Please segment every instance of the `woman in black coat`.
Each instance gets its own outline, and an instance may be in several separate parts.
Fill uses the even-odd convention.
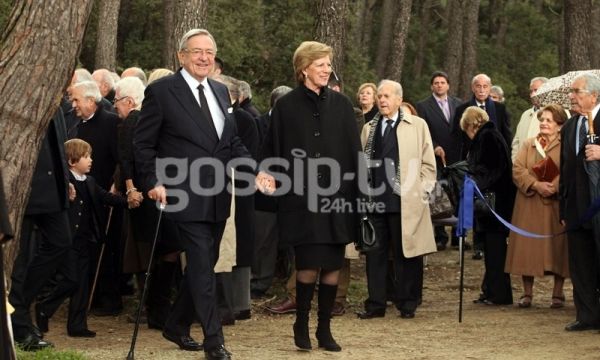
[[[352,104],[346,96],[326,88],[331,69],[332,49],[324,44],[310,41],[301,43],[293,57],[295,73],[299,86],[278,100],[272,111],[271,125],[265,138],[262,150],[262,159],[277,158],[290,165],[266,168],[257,176],[257,185],[268,192],[275,189],[273,179],[269,173],[292,180],[280,182],[280,188],[276,193],[278,204],[278,221],[281,231],[281,240],[293,247],[295,252],[297,295],[296,321],[294,325],[294,338],[296,346],[302,350],[311,350],[311,344],[308,331],[308,316],[317,276],[320,272],[318,299],[318,325],[316,335],[320,347],[330,351],[340,351],[341,347],[334,340],[330,331],[331,310],[335,299],[340,269],[343,263],[345,245],[354,240],[357,233],[356,202],[358,191],[356,176],[348,180],[343,174],[356,175],[360,145]],[[341,172],[336,174],[329,165],[315,166],[334,162]],[[329,187],[329,195],[319,195],[316,190]]]
[[[477,185],[483,193],[495,193],[495,210],[501,217],[510,222],[516,191],[515,187],[512,181],[512,164],[509,149],[502,136],[488,116],[486,112],[475,105],[466,109],[460,121],[461,128],[472,141],[467,157],[470,172]],[[474,302],[492,305],[513,304],[510,275],[504,272],[504,266],[507,248],[506,239],[509,231],[492,215],[478,216],[476,212],[475,230],[484,245],[485,263],[485,272],[480,297]]]

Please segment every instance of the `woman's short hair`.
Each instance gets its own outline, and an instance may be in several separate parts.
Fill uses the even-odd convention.
[[[148,78],[148,84],[150,84],[155,81],[161,78],[166,76],[171,75],[174,73],[173,71],[165,68],[157,68],[151,72]]]
[[[134,100],[136,110],[140,110],[141,108],[144,97],[145,86],[139,78],[135,77],[125,77],[117,82],[115,85],[115,92],[119,93],[120,97],[129,97]]]
[[[464,131],[471,127],[478,129],[484,124],[489,121],[489,117],[487,113],[482,109],[476,106],[469,106],[464,112],[460,120],[460,128]]]
[[[542,112],[546,111],[552,114],[552,117],[554,121],[555,122],[559,125],[563,125],[567,120],[567,115],[564,109],[561,105],[555,104],[550,104],[542,108],[537,112],[537,116],[538,120],[541,120]]]
[[[415,108],[411,103],[407,102],[402,102],[401,105],[401,107],[405,107],[410,111],[410,115],[418,116],[418,114]]]
[[[78,138],[74,138],[64,143],[65,149],[65,155],[68,162],[73,164],[79,162],[80,159],[88,154],[91,156],[92,152],[91,145],[87,142],[83,140]]]
[[[360,94],[364,89],[368,88],[372,88],[373,92],[373,96],[375,100],[376,99],[377,89],[377,85],[374,83],[364,83],[359,86],[356,96],[357,97],[357,101],[360,101]]]
[[[333,51],[331,47],[322,43],[314,41],[306,41],[301,43],[294,53],[293,60],[294,72],[298,83],[300,84],[304,83],[305,78],[302,71],[312,64],[312,62],[323,57],[328,56],[332,59],[333,55]]]

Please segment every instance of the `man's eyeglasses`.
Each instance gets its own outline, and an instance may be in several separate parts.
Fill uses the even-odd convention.
[[[590,91],[586,89],[569,88],[568,91],[571,94],[586,94],[590,93]]]
[[[117,98],[113,99],[112,104],[115,105],[120,101],[125,99],[129,97],[128,96],[124,96],[120,98]]]
[[[194,56],[205,55],[209,57],[213,57],[216,55],[216,51],[212,49],[204,49],[195,48],[191,49],[184,49],[183,51],[187,52]]]

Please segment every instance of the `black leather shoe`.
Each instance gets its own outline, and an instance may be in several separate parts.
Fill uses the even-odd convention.
[[[413,311],[401,311],[400,313],[400,317],[404,319],[411,319],[415,317],[415,312]]]
[[[369,311],[357,312],[357,315],[359,319],[370,319],[374,318],[383,317],[385,316],[385,310],[371,310]]]
[[[228,351],[225,349],[224,345],[217,345],[219,346],[213,348],[209,350],[205,350],[205,358],[208,360],[230,360],[232,354]]]
[[[182,336],[173,335],[163,330],[162,334],[164,338],[178,345],[180,349],[188,351],[199,351],[203,350],[203,345],[197,342],[191,337],[186,335]]]
[[[436,245],[437,251],[442,251],[446,249],[446,244],[441,242],[436,242]]]
[[[236,313],[235,314],[234,316],[235,320],[246,320],[251,319],[251,310],[247,309],[249,310],[243,310]]]
[[[45,333],[49,331],[49,325],[48,327],[49,318],[43,311],[42,312],[36,304],[35,311],[36,321],[37,327],[41,333]]]
[[[472,259],[475,260],[482,260],[484,256],[484,255],[483,251],[479,250],[475,250],[472,256]]]
[[[568,331],[581,331],[592,330],[596,330],[600,329],[600,326],[591,324],[583,323],[579,321],[575,321],[565,326],[565,330]]]
[[[68,336],[73,337],[79,337],[88,338],[92,338],[96,336],[96,332],[92,331],[88,329],[81,329],[83,330],[68,331]]]
[[[20,339],[15,338],[15,340],[22,349],[26,351],[37,351],[46,348],[51,348],[55,346],[50,342],[43,340],[37,336],[33,334],[27,334],[24,338]]]

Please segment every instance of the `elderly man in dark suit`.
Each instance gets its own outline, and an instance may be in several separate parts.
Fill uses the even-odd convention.
[[[588,144],[586,136],[589,132],[588,117],[590,113],[593,118],[593,126],[596,134],[600,133],[600,99],[600,79],[590,74],[584,74],[574,79],[570,91],[571,109],[577,114],[567,121],[561,130],[561,175],[559,184],[560,214],[560,219],[569,230],[567,234],[568,242],[569,269],[573,286],[573,294],[576,311],[576,320],[565,327],[566,331],[577,331],[595,329],[600,329],[600,299],[598,291],[598,260],[598,250],[600,246],[600,236],[589,221],[582,224],[580,222],[591,203],[589,175],[599,176],[600,174],[587,174],[586,169],[592,161],[600,161],[600,146],[596,144]],[[593,166],[588,169],[593,172]]]
[[[466,135],[460,130],[460,120],[465,109],[470,106],[477,106],[486,111],[490,119],[495,125],[502,135],[506,143],[510,145],[512,141],[512,132],[510,126],[510,116],[504,104],[493,101],[490,96],[490,92],[492,84],[490,77],[485,74],[478,74],[473,77],[471,87],[473,94],[471,99],[457,107],[453,120],[452,127],[452,135],[462,138],[460,153],[460,159],[465,159],[470,145],[470,141]]]
[[[460,159],[460,137],[455,136],[451,133],[456,109],[462,102],[459,98],[447,95],[450,87],[448,75],[442,71],[435,71],[431,77],[431,87],[432,95],[417,103],[416,107],[418,115],[426,121],[431,134],[436,158],[437,168],[442,169],[445,164],[452,164]],[[448,239],[448,236],[443,226],[435,226],[435,235],[436,245],[438,250],[445,250]],[[457,238],[453,236],[452,245],[458,245]]]
[[[147,87],[134,140],[135,158],[150,199],[173,205],[167,207],[167,216],[176,223],[187,258],[187,268],[178,295],[164,329],[163,336],[186,350],[197,351],[203,348],[207,359],[230,359],[230,354],[224,347],[224,339],[216,304],[215,275],[213,269],[217,259],[220,240],[229,214],[231,197],[220,182],[226,177],[224,164],[233,158],[250,156],[237,134],[234,120],[228,110],[230,106],[228,90],[224,85],[207,78],[213,68],[217,47],[212,35],[205,29],[193,29],[186,33],[180,41],[178,55],[182,68],[175,74],[158,80]],[[204,345],[195,342],[190,336],[190,327],[195,318],[200,321],[204,334]],[[194,167],[198,159],[212,162],[212,166]],[[172,197],[178,198],[174,206]]]

